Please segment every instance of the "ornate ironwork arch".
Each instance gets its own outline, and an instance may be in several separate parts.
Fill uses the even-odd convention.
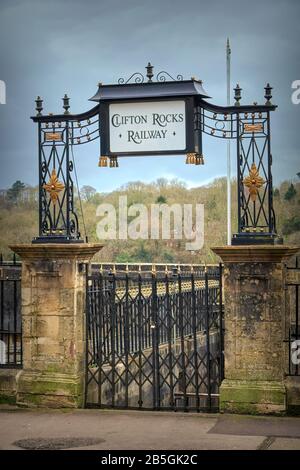
[[[162,87],[179,82],[188,85],[196,83],[201,87],[202,92],[194,99],[194,127],[197,143],[197,153],[188,155],[187,163],[203,163],[202,142],[202,135],[206,134],[218,138],[236,140],[236,148],[238,207],[238,231],[233,237],[233,244],[280,243],[281,239],[277,236],[275,215],[273,205],[272,163],[270,125],[270,112],[275,110],[276,106],[271,103],[272,89],[268,83],[265,89],[265,104],[241,105],[241,89],[238,84],[234,90],[235,105],[231,106],[218,106],[208,102],[200,80],[183,81],[181,74],[174,79],[169,73],[162,71],[156,75],[156,84],[160,82]],[[69,99],[66,95],[62,98],[64,113],[43,115],[43,101],[39,96],[36,100],[36,115],[32,118],[38,125],[39,169],[39,236],[32,242],[82,242],[78,221],[74,205],[74,188],[73,175],[74,167],[70,152],[73,146],[85,144],[100,138],[100,112],[101,102],[85,113],[71,115]],[[148,62],[146,77],[139,73],[134,73],[127,80],[120,78],[117,87],[132,83],[146,87],[153,83],[153,66]],[[111,157],[112,168],[118,166],[116,157]]]

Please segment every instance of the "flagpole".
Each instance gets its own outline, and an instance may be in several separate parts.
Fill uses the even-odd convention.
[[[231,245],[232,228],[231,227],[231,160],[230,145],[230,141],[228,138],[227,145],[227,245]],[[230,45],[229,38],[227,38],[226,51],[226,65],[227,87],[227,105],[230,106],[230,96],[231,86],[230,82],[231,78],[231,50]]]

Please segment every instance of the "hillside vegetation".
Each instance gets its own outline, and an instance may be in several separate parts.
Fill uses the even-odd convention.
[[[170,181],[160,179],[150,184],[145,184],[141,182],[132,182],[108,194],[98,193],[92,188],[86,186],[82,188],[81,193],[82,204],[87,234],[90,242],[99,242],[96,233],[96,227],[101,217],[96,217],[96,209],[100,203],[112,203],[117,210],[119,202],[119,196],[127,196],[128,206],[134,203],[141,203],[150,208],[151,204],[157,203],[176,204],[193,204],[200,203],[204,204],[205,223],[204,228],[204,247],[200,250],[192,252],[185,249],[186,240],[103,240],[104,247],[98,256],[99,261],[129,262],[198,263],[211,263],[218,260],[211,251],[210,247],[226,244],[226,178],[218,178],[209,185],[196,188],[187,189],[183,183],[176,180]],[[32,238],[38,234],[38,225],[37,188],[26,188],[26,199],[23,195],[24,189],[21,182],[16,182],[6,195],[0,198],[0,252],[6,257],[11,255],[8,245],[18,243],[31,242]],[[285,243],[300,244],[300,179],[295,182],[285,182],[274,190],[274,205],[279,234],[284,235]],[[237,225],[236,182],[232,182],[232,227],[235,232]],[[77,196],[76,203],[83,237],[84,235],[83,226],[81,218],[79,201]]]

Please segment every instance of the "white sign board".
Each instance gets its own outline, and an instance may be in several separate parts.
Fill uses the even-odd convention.
[[[115,153],[148,152],[173,151],[184,151],[186,147],[186,114],[185,101],[181,100],[173,101],[139,102],[109,104],[109,140],[110,152]]]

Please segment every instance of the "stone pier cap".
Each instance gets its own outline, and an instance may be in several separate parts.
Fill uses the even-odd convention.
[[[21,244],[9,245],[10,249],[20,256],[21,259],[32,260],[37,260],[41,259],[45,260],[70,259],[68,258],[76,259],[83,262],[89,261],[95,254],[103,248],[103,244],[89,243],[56,243],[34,244],[27,243],[29,244]]]
[[[232,246],[212,247],[211,250],[221,258],[224,263],[249,263],[253,262],[280,263],[286,259],[286,260],[300,251],[300,246],[276,245],[244,245],[240,246]]]

